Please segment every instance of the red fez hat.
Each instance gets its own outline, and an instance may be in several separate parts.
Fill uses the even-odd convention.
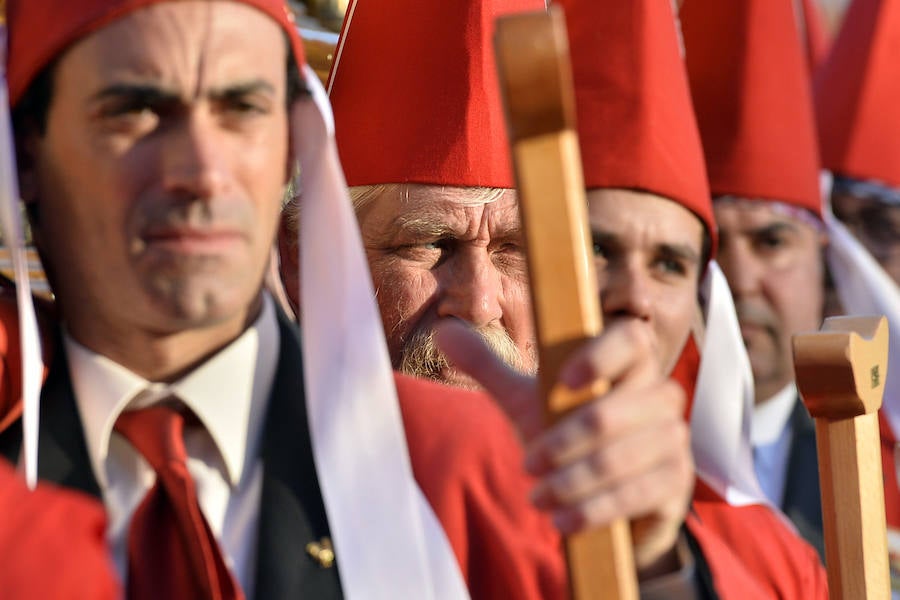
[[[877,180],[891,187],[900,187],[900,66],[900,2],[889,0],[856,0],[850,7],[830,57],[817,77],[815,91],[823,163],[825,167],[839,174],[859,179]]]
[[[821,215],[818,154],[808,69],[802,50],[794,8],[791,2],[768,0],[689,0],[681,12],[687,67],[713,194],[783,202]]]
[[[493,52],[494,21],[498,16],[516,12],[545,10],[545,0],[456,0],[437,2],[418,0],[393,0],[386,2],[355,0],[350,2],[327,86],[335,115],[336,139],[349,186],[409,182],[454,186],[514,188],[511,162]]]
[[[9,50],[7,70],[10,104],[14,106],[36,76],[74,42],[138,9],[170,0],[9,0],[7,10],[9,33]],[[301,66],[305,61],[304,53],[293,18],[284,0],[234,0],[260,10],[270,16],[284,29],[290,40],[297,63]]]
[[[716,232],[700,139],[692,106],[671,2],[656,0],[638,0],[607,2],[592,0],[564,0],[573,66],[579,134],[585,181],[588,188],[607,187],[639,189],[671,199],[695,213],[702,221],[715,242]]]

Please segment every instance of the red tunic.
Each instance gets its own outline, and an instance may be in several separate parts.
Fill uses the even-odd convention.
[[[102,505],[90,497],[43,483],[33,492],[29,492],[22,480],[4,460],[0,460],[0,548],[4,566],[0,571],[0,596],[7,599],[55,598],[101,600],[119,598],[120,593],[105,541],[106,521]]]

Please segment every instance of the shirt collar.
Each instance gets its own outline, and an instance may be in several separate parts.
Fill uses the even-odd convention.
[[[794,404],[797,398],[797,392],[795,384],[791,382],[780,391],[770,398],[754,406],[751,433],[751,440],[754,447],[767,445],[776,441],[784,430],[792,412]]]
[[[264,293],[263,307],[257,320],[239,337],[181,379],[171,384],[152,383],[111,360],[86,348],[64,333],[64,341],[75,398],[85,432],[86,443],[94,473],[102,489],[107,487],[106,464],[111,433],[118,415],[129,405],[148,405],[173,393],[194,412],[207,430],[223,458],[227,477],[233,486],[238,485],[248,465],[252,463],[260,435],[266,407],[274,380],[280,339],[273,301]]]

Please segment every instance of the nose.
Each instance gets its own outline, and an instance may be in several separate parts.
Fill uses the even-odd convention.
[[[601,297],[601,305],[604,315],[608,318],[636,318],[647,322],[651,319],[653,306],[652,285],[647,274],[637,265],[621,266],[614,268],[607,268],[599,278]]]
[[[760,265],[747,245],[738,241],[731,241],[721,244],[716,259],[722,269],[732,293],[735,299],[752,295],[760,289],[761,274]]]
[[[206,199],[211,198],[222,192],[227,182],[228,170],[225,151],[225,141],[221,135],[213,116],[197,108],[177,121],[166,134],[167,138],[164,145],[163,169],[164,188],[169,192],[190,199]]]
[[[501,275],[485,248],[470,248],[459,251],[442,266],[440,279],[441,293],[437,314],[442,317],[449,316],[461,319],[475,326],[484,326],[502,318],[501,296],[502,292]]]

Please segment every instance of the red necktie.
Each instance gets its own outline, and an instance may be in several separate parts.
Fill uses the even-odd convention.
[[[186,466],[187,456],[183,440],[184,418],[175,408],[157,405],[149,408],[121,413],[114,427],[138,450],[157,473],[157,480],[133,515],[129,531],[127,592],[129,600],[158,600],[163,598],[173,600],[242,600],[244,595],[225,564],[217,542],[200,509],[194,482]]]

